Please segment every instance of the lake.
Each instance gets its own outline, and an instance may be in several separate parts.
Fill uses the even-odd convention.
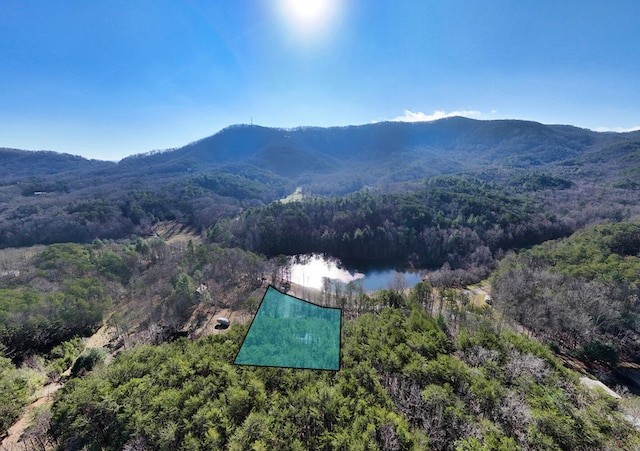
[[[291,282],[304,287],[322,290],[325,277],[335,282],[337,281],[346,284],[350,282],[361,284],[366,292],[395,287],[401,284],[408,289],[422,280],[421,274],[415,272],[401,271],[390,269],[359,270],[355,268],[347,268],[338,259],[318,254],[300,255],[291,258]]]

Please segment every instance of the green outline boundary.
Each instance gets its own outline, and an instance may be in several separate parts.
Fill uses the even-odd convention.
[[[302,369],[325,371],[339,371],[342,364],[342,336],[343,314],[342,309],[337,307],[326,307],[300,298],[281,291],[274,286],[270,284],[265,291],[250,326],[234,359],[233,364],[239,366],[247,366],[264,367],[279,368]],[[340,320],[338,351],[338,369],[330,368],[306,367],[270,365],[253,364],[249,363],[236,363],[239,355],[245,343],[246,339],[250,334],[256,318],[270,289],[272,289],[281,294],[289,297],[300,302],[324,309],[337,310],[340,312],[339,322]]]

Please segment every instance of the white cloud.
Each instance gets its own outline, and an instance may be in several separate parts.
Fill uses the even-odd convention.
[[[403,115],[392,119],[390,121],[405,122],[424,122],[433,121],[445,118],[457,116],[469,117],[472,118],[481,116],[481,112],[474,110],[462,110],[447,112],[441,110],[437,110],[430,114],[428,114],[421,112],[416,112],[409,110],[405,110]]]
[[[612,128],[608,127],[599,127],[595,129],[595,131],[600,132],[611,132],[624,133],[629,132],[640,131],[640,126],[637,126],[628,128],[616,127]]]

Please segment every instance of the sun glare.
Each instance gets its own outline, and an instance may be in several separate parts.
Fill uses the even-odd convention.
[[[280,12],[288,26],[294,29],[298,34],[305,35],[315,35],[324,32],[337,14],[338,4],[338,0],[280,0]]]
[[[285,0],[285,6],[289,11],[290,17],[297,22],[308,24],[312,24],[317,21],[321,21],[326,15],[330,2],[326,0]]]

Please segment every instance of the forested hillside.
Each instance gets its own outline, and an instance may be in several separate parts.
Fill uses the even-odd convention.
[[[175,338],[187,323],[194,330],[206,324],[211,318],[193,313],[197,307],[213,312],[226,308],[239,309],[261,284],[261,274],[274,272],[276,263],[237,249],[224,249],[215,245],[203,246],[186,241],[167,243],[158,238],[119,244],[97,241],[89,245],[63,243],[32,248],[0,250],[0,393],[3,403],[0,413],[0,437],[6,431],[44,382],[57,383],[63,380],[65,371],[81,373],[106,357],[102,349],[84,349],[83,339],[107,322],[113,339],[108,350],[115,353],[142,344],[158,344]]]
[[[503,260],[493,277],[492,286],[496,305],[502,310],[532,331],[541,339],[584,360],[615,366],[619,360],[640,362],[640,224],[623,222],[597,226],[577,233],[566,240],[552,241]]]
[[[574,374],[564,369],[548,350],[533,341],[493,327],[483,313],[469,313],[455,334],[432,318],[418,304],[405,311],[389,308],[377,315],[367,314],[345,325],[341,372],[235,367],[231,365],[246,329],[236,325],[227,335],[211,337],[194,343],[183,341],[158,347],[145,346],[121,355],[106,369],[68,383],[53,406],[51,432],[65,449],[129,449],[350,449],[425,449],[448,450],[632,449],[640,445],[640,434],[623,419],[616,402],[606,396],[580,387]]]
[[[579,386],[576,374],[563,367],[548,348],[513,332],[497,311],[475,307],[463,292],[422,282],[405,295],[391,289],[369,294],[343,292],[344,298],[328,297],[330,305],[342,305],[346,319],[342,342],[342,366],[339,373],[234,367],[232,363],[247,327],[235,324],[226,334],[165,344],[199,306],[213,305],[251,311],[256,307],[253,288],[259,286],[261,274],[282,274],[278,257],[270,262],[242,251],[189,242],[171,245],[157,239],[136,241],[124,246],[98,242],[85,246],[71,244],[48,246],[22,258],[21,274],[2,279],[16,295],[28,293],[40,301],[4,305],[5,318],[38,318],[48,302],[57,299],[73,325],[76,298],[68,298],[67,287],[90,278],[117,302],[109,320],[116,340],[111,351],[118,351],[114,361],[105,366],[103,353],[89,348],[72,364],[83,348],[81,339],[50,336],[48,352],[26,354],[8,340],[3,348],[22,362],[20,370],[9,359],[2,360],[3,428],[7,428],[45,377],[57,379],[64,369],[73,366],[71,377],[49,410],[41,412],[29,430],[30,443],[54,443],[61,449],[103,448],[108,449],[263,449],[269,448],[316,449],[632,449],[639,444],[640,436],[624,416],[632,399],[620,401]],[[621,225],[618,234],[604,233],[612,249],[632,250],[634,226]],[[47,322],[29,322],[33,337],[46,336]],[[195,290],[201,282],[207,286],[207,292]],[[246,283],[245,291],[230,294]]]
[[[279,129],[236,125],[183,148],[129,157],[117,163],[92,161],[64,154],[0,149],[0,421],[0,438],[36,398],[42,406],[29,412],[22,444],[33,449],[432,449],[445,450],[640,449],[640,401],[626,389],[621,400],[583,387],[571,367],[596,375],[618,390],[615,371],[633,371],[640,366],[640,208],[637,177],[640,172],[640,135],[607,133],[521,121],[480,121],[452,118],[430,123],[382,123],[356,127]],[[341,369],[337,373],[232,366],[232,362],[267,285],[297,290],[290,278],[291,256],[323,252],[358,267],[418,269],[425,279],[410,289],[403,284],[368,293],[362,285],[328,282],[323,289],[305,291],[327,306],[343,309]],[[215,327],[217,315],[233,317],[231,329]],[[90,336],[106,340],[96,347],[88,346]],[[41,397],[62,387],[55,396]]]
[[[568,234],[571,230],[570,225],[547,213],[539,211],[533,199],[520,196],[514,191],[490,182],[471,178],[444,177],[430,179],[410,192],[386,193],[364,191],[346,196],[327,199],[317,198],[302,202],[276,203],[248,210],[238,218],[218,222],[208,235],[210,240],[244,248],[270,256],[312,253],[326,253],[350,262],[411,264],[421,268],[439,268],[446,262],[454,268],[474,269],[477,273],[475,277],[485,277],[493,266],[495,256],[509,249],[525,247]]]
[[[359,126],[326,128],[274,129],[256,126],[232,126],[212,136],[177,149],[132,156],[117,163],[88,160],[63,154],[0,149],[0,203],[0,248],[64,242],[90,242],[94,239],[120,239],[133,234],[147,236],[156,221],[173,220],[203,230],[248,208],[266,205],[293,192],[298,187],[306,197],[344,195],[372,188],[412,192],[414,183],[437,176],[471,174],[485,181],[509,185],[535,171],[539,175],[534,185],[523,180],[520,187],[540,191],[537,196],[544,201],[559,182],[578,198],[596,203],[593,208],[606,208],[624,212],[630,196],[636,196],[634,178],[640,169],[638,134],[599,133],[567,126],[555,126],[523,121],[478,121],[462,118],[451,118],[429,123],[382,123]],[[554,198],[554,206],[574,210],[573,204],[566,200],[560,206]],[[588,220],[602,219],[596,214]]]
[[[0,280],[3,287],[0,291],[0,348],[18,363],[32,354],[47,354],[55,347],[77,336],[86,336],[98,327],[113,309],[119,312],[119,325],[122,329],[135,331],[159,322],[173,331],[180,329],[199,303],[229,306],[237,304],[246,296],[261,285],[260,275],[269,272],[271,264],[262,257],[236,249],[223,249],[216,245],[202,246],[187,241],[169,245],[159,239],[144,241],[139,239],[135,242],[119,245],[97,241],[90,245],[67,243],[3,254],[2,264],[14,269],[2,273]],[[206,283],[206,292],[198,293],[195,288]]]

